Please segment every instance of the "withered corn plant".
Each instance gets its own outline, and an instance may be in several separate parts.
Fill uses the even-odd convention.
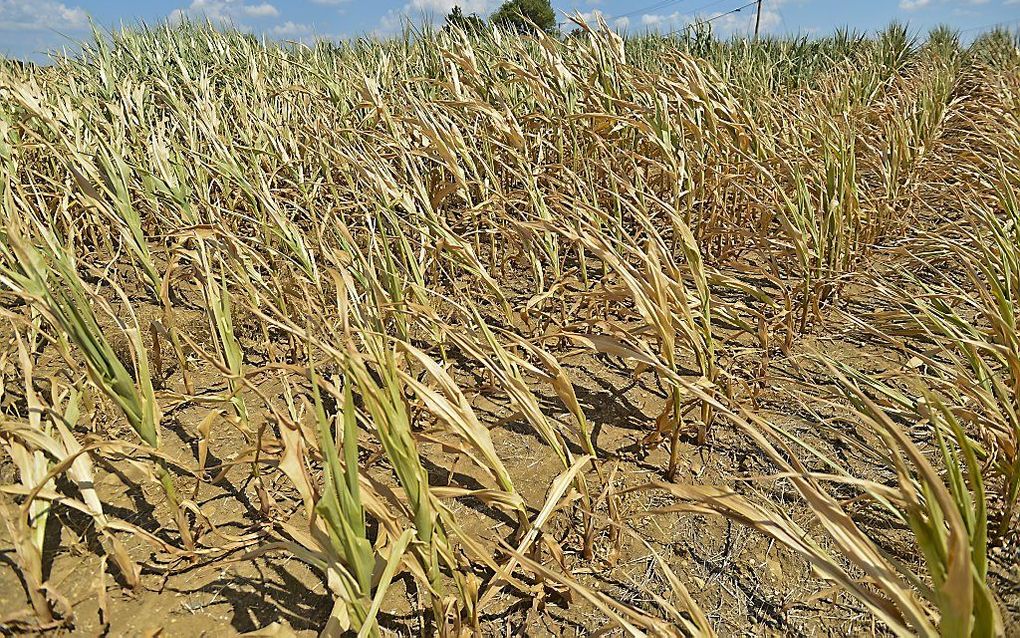
[[[98,555],[97,602],[107,632],[124,632],[122,611],[206,569],[252,569],[284,552],[316,573],[285,585],[326,592],[330,609],[300,620],[324,635],[480,634],[576,620],[578,632],[665,636],[764,631],[757,614],[735,619],[704,611],[744,594],[704,564],[684,559],[686,535],[713,511],[746,524],[789,552],[805,577],[774,607],[779,628],[792,630],[802,607],[826,606],[813,629],[836,634],[872,629],[903,635],[994,635],[1007,625],[991,583],[996,551],[1013,543],[1020,497],[1018,307],[1020,224],[1020,55],[1015,36],[1000,30],[968,44],[947,28],[917,39],[901,24],[870,35],[843,30],[824,37],[719,38],[707,24],[666,36],[628,36],[578,18],[570,37],[460,28],[409,30],[399,38],[284,44],[208,24],[181,22],[100,34],[45,67],[0,60],[0,514],[24,592],[24,611],[0,620],[0,632],[88,627],[48,566],[72,561],[65,543],[50,541],[62,512],[78,517],[84,555]],[[143,484],[153,470],[171,507],[169,516]],[[112,584],[133,588],[140,600],[108,605]],[[671,517],[661,533],[648,535],[648,510]]]

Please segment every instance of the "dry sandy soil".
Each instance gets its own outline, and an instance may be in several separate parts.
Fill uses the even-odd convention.
[[[623,535],[618,551],[605,525],[600,528],[594,560],[577,560],[582,541],[563,511],[548,531],[564,552],[557,559],[582,582],[636,607],[652,606],[654,595],[669,595],[657,555],[675,571],[722,636],[774,636],[867,635],[883,632],[855,599],[818,579],[805,561],[753,531],[722,518],[688,513],[647,513],[672,501],[661,492],[635,491],[623,495],[619,508],[635,535]],[[320,576],[296,559],[278,552],[250,558],[251,545],[214,560],[187,561],[156,552],[142,538],[126,539],[133,557],[143,565],[143,588],[131,591],[103,573],[100,554],[90,543],[86,519],[61,510],[49,526],[47,573],[52,586],[73,610],[73,625],[53,631],[57,635],[166,636],[219,636],[253,632],[257,635],[313,635],[329,615],[332,601]],[[651,374],[634,374],[615,359],[585,355],[571,361],[570,370],[580,400],[596,431],[596,446],[614,471],[618,491],[661,479],[668,460],[667,448],[642,444],[667,395]],[[802,392],[793,364],[800,352],[818,349],[869,372],[893,375],[905,365],[898,354],[833,320],[797,345],[797,350],[771,361],[770,381],[757,398],[758,413],[828,451],[865,477],[869,469],[841,437],[829,436],[818,420],[827,408]],[[769,474],[769,467],[747,442],[731,430],[717,428],[708,447],[687,441],[678,483],[727,484],[768,493],[769,500],[810,531],[811,517],[794,493],[785,493],[768,481],[741,481],[744,477]],[[595,635],[607,622],[595,608],[549,583],[546,597],[531,600],[507,592],[482,611],[484,635]],[[481,391],[473,399],[475,409],[489,422],[497,448],[527,503],[540,503],[559,468],[554,457],[527,427],[514,421],[504,402]],[[215,484],[201,483],[195,499],[214,529],[203,542],[228,544],[267,525],[249,466],[240,463]],[[144,466],[125,461],[97,465],[98,487],[104,505],[117,517],[141,525],[153,520],[150,502],[166,508],[158,484],[146,476]],[[0,630],[17,635],[29,610],[8,537],[0,530]],[[993,549],[992,582],[1004,605],[1006,626],[1017,636],[1020,613],[1020,557],[1014,544]],[[381,625],[398,635],[422,635],[426,612],[408,575],[390,589]],[[163,442],[170,455],[195,466],[198,454],[198,427],[207,409],[192,405],[168,411]],[[492,541],[509,540],[513,521],[476,501],[453,501],[453,511],[469,532]],[[433,485],[472,485],[471,465],[443,452],[437,444],[423,443]],[[300,498],[279,473],[264,472],[278,509],[300,519]],[[905,531],[880,524],[877,541],[905,561],[917,561]],[[212,440],[207,468],[233,456],[243,442],[237,433]],[[366,440],[364,460],[387,482],[385,463]],[[849,288],[833,313],[867,311]],[[550,392],[543,407],[559,418],[568,416]],[[9,463],[0,467],[0,482],[13,482],[15,469]],[[178,489],[188,494],[198,482],[179,476]],[[156,512],[158,520],[170,520],[167,511]],[[262,390],[271,396],[278,389],[269,384]],[[464,387],[484,387],[475,379]]]

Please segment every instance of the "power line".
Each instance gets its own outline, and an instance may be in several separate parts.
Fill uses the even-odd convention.
[[[606,20],[615,20],[620,18],[629,17],[651,11],[659,10],[678,3],[686,1],[687,0],[661,0],[661,1],[645,7],[610,17],[606,18]]]
[[[701,11],[705,9],[713,7],[723,3],[728,0],[714,0],[706,4],[698,7],[692,10],[691,14],[696,14]]]
[[[742,10],[755,5],[758,4],[759,0],[753,0],[746,4],[736,8],[730,11],[719,14],[707,20],[701,21],[704,23],[709,23],[726,16],[732,14],[741,12]]]
[[[661,0],[661,1],[645,7],[610,17],[604,15],[604,21],[608,22],[622,18],[626,18],[652,11],[657,11],[688,0]],[[707,8],[721,4],[728,0],[715,0],[692,10],[691,13],[693,15]]]
[[[726,12],[717,15],[709,19],[698,21],[699,24],[708,24],[726,16],[740,12],[745,9],[758,4],[758,0],[753,0],[746,4]],[[687,28],[689,25],[685,25],[684,29],[680,29],[667,33],[666,36],[675,35]],[[711,4],[719,4],[718,2]]]

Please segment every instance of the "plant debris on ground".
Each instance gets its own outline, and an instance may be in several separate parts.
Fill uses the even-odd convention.
[[[581,20],[571,37],[453,26],[388,40],[283,45],[203,24],[184,23],[98,34],[79,51],[40,66],[0,61],[0,632],[90,635],[653,635],[1015,635],[1020,625],[1020,40],[1002,29],[967,42],[945,27],[919,38],[899,24],[872,35],[721,40],[702,27],[678,35],[627,37]]]

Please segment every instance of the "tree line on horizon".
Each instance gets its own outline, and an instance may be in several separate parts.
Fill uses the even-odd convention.
[[[557,34],[559,31],[554,11],[549,0],[506,0],[489,18],[488,23],[521,33],[530,33],[536,28],[550,34]],[[454,7],[446,17],[446,28],[459,28],[468,32],[477,32],[487,28],[486,20],[475,13],[465,14],[459,5]]]

